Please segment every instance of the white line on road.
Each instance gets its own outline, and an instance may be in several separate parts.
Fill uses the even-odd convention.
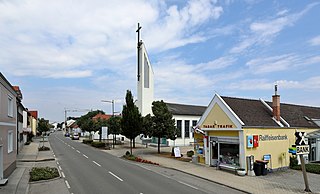
[[[65,174],[61,171],[61,174],[63,178],[65,178]]]
[[[74,149],[76,148],[72,147],[70,148]]]
[[[83,154],[84,157],[87,158],[89,157]]]
[[[71,188],[67,180],[65,180],[66,185],[69,190]]]
[[[80,153],[79,149],[78,151],[77,149],[76,152]]]
[[[100,167],[102,166],[98,163],[94,161],[92,162],[94,163]]]
[[[116,175],[109,171],[109,175],[110,174],[116,178],[121,181],[124,181]]]
[[[59,164],[58,160],[57,162],[56,162],[58,166]]]
[[[62,170],[61,166],[58,166],[59,170],[61,171]]]
[[[181,181],[177,181],[180,183],[190,187],[194,189],[198,190],[198,188],[186,183],[185,183]]]

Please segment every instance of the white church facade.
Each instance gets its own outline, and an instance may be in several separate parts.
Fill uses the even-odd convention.
[[[187,146],[193,144],[194,141],[192,127],[196,125],[206,108],[205,106],[197,106],[180,104],[170,103],[166,103],[169,110],[172,113],[176,123],[176,127],[180,130],[180,132],[175,141],[168,139],[162,139],[161,144],[169,146]],[[155,101],[154,96],[154,74],[152,66],[149,60],[147,52],[144,43],[141,41],[139,41],[138,46],[138,52],[137,85],[137,101],[135,102],[142,116],[146,116],[148,114],[152,114],[152,102]],[[153,138],[151,142],[156,144],[157,138]],[[136,138],[136,142],[142,142],[141,138]]]

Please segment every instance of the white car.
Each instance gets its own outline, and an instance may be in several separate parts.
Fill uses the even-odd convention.
[[[72,140],[79,140],[79,135],[80,134],[76,133],[74,135],[73,133]]]

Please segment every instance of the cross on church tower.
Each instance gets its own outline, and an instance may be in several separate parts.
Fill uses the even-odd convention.
[[[137,60],[138,60],[137,63],[138,68],[137,69],[137,78],[139,82],[140,79],[140,67],[139,63],[140,65],[139,58],[139,52],[141,44],[140,39],[140,31],[142,27],[141,27],[139,23],[138,22],[138,27],[136,31],[137,33],[138,38],[137,39],[137,57],[138,55]]]

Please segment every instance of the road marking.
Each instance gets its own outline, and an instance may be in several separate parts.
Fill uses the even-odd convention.
[[[198,190],[198,188],[186,183],[185,183],[181,181],[177,181],[180,183],[190,187],[194,189]]]
[[[79,149],[78,151],[77,149],[76,152],[80,153]]]
[[[94,163],[100,167],[102,166],[98,163],[94,161],[92,162]]]
[[[57,162],[56,162],[58,166],[59,164],[58,160]]]
[[[109,175],[110,174],[116,178],[121,181],[124,181],[116,175],[109,171]]]
[[[61,174],[63,178],[65,178],[65,174],[61,171]]]
[[[89,157],[83,154],[84,157],[87,158]]]
[[[69,143],[68,146],[70,147]]]
[[[70,148],[74,149],[76,148],[72,147]]]
[[[58,166],[59,170],[61,171],[62,170],[61,166]]]
[[[65,180],[66,185],[69,190],[71,188],[67,180]]]

